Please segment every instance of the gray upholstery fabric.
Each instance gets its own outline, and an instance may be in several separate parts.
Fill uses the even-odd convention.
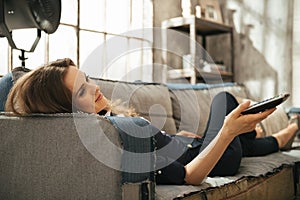
[[[208,119],[209,112],[209,108],[211,100],[209,94],[207,90],[201,90],[201,92],[194,90],[172,90],[172,96],[171,94],[173,109],[173,113],[175,121],[176,127],[179,130],[184,130],[199,134],[200,136],[204,132]],[[194,103],[198,101],[200,103]]]
[[[107,140],[104,140],[99,131],[100,129],[107,134],[108,141],[119,146],[119,139],[118,134],[110,123],[93,115],[80,114],[76,115],[68,114],[58,114],[56,115],[44,115],[32,117],[11,117],[0,115],[0,128],[1,132],[0,153],[0,199],[27,199],[31,200],[38,199],[112,199],[121,199],[121,176],[119,171],[105,165],[101,160],[101,155],[110,158],[111,162],[116,165],[120,165],[120,155],[106,147]]]

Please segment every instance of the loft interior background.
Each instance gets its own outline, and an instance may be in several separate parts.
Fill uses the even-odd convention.
[[[299,77],[300,71],[300,39],[298,36],[300,33],[300,0],[293,0],[289,1],[283,0],[254,0],[250,1],[232,0],[219,0],[221,6],[224,22],[232,25],[234,29],[234,64],[235,68],[234,73],[235,81],[246,85],[253,99],[259,100],[270,97],[279,93],[287,91],[292,94],[285,106],[291,106],[300,107],[300,81]],[[180,0],[154,0],[154,26],[159,26],[163,20],[179,16],[181,17]],[[220,54],[226,53],[223,46],[224,42],[222,36],[216,40],[209,42],[208,47],[213,53]],[[159,71],[154,71],[155,78],[159,76]],[[190,0],[194,4],[199,0]]]

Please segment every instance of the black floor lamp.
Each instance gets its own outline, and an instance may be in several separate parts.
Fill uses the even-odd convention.
[[[6,37],[10,46],[14,49],[17,49],[21,51],[21,55],[19,57],[22,63],[22,66],[25,66],[25,62],[26,58],[25,56],[25,52],[33,52],[35,49],[40,39],[42,30],[46,33],[51,34],[55,32],[59,26],[61,14],[61,0],[0,0],[0,37]],[[36,28],[37,30],[36,38],[29,50],[25,50],[21,48],[18,48],[13,40],[12,34],[13,30],[18,29],[25,29],[28,28]]]

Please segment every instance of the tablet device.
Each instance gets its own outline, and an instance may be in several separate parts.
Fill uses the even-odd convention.
[[[254,114],[256,113],[265,111],[265,110],[273,108],[282,103],[291,95],[287,93],[283,93],[285,94],[280,94],[275,96],[271,98],[266,99],[260,102],[254,104],[249,107],[240,114],[246,115],[244,114]]]

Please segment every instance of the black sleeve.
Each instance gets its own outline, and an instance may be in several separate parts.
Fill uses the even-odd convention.
[[[156,170],[156,183],[159,184],[168,184],[181,185],[185,183],[185,181],[184,181],[186,173],[184,165],[176,161],[174,161],[168,158],[160,156],[158,156],[156,162],[157,166],[165,166],[160,169]]]

